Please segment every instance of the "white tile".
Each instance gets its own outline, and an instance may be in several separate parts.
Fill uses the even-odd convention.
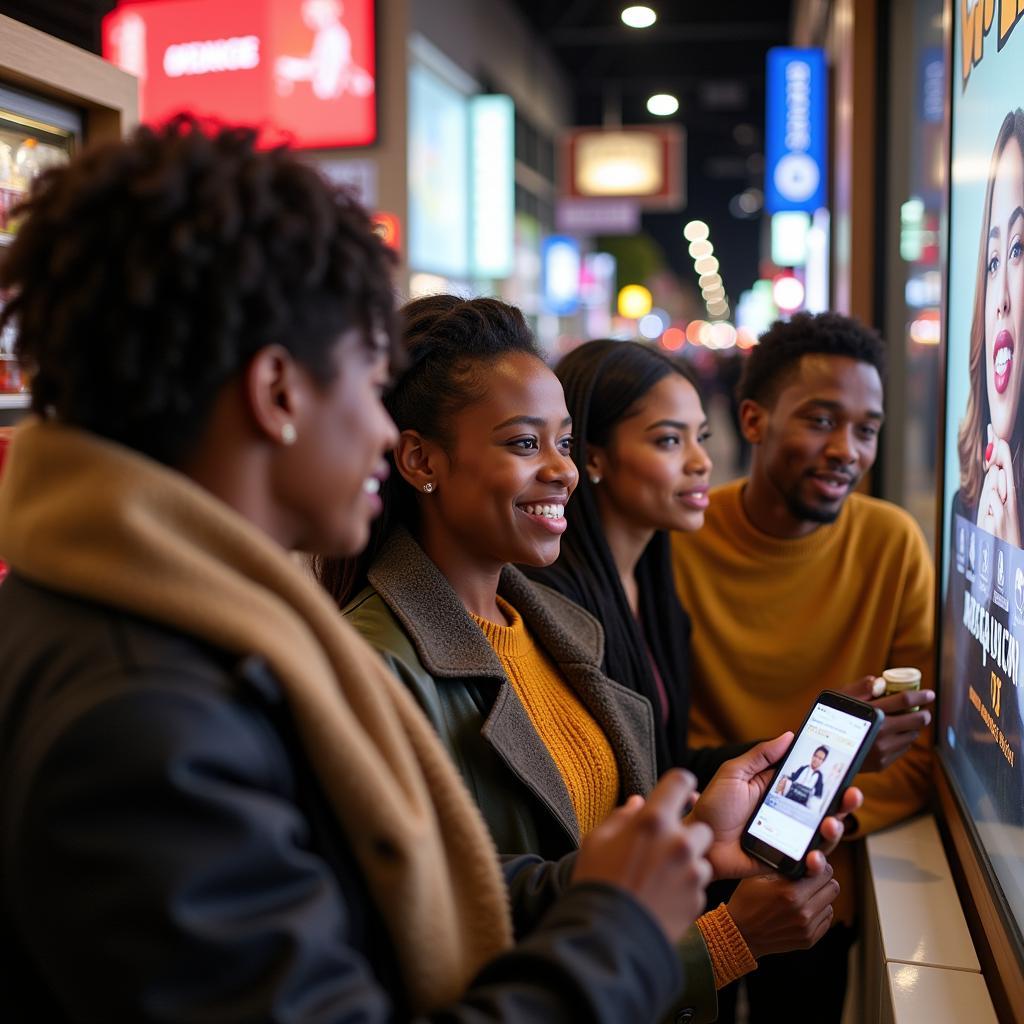
[[[980,967],[967,927],[934,819],[927,815],[866,838],[868,865],[876,896],[884,959],[977,972]]]
[[[888,972],[893,1024],[961,1024],[964,1020],[974,1024],[999,1024],[983,979],[978,973],[908,964],[888,963]]]

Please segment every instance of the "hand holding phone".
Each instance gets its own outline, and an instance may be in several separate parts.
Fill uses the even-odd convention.
[[[842,807],[846,790],[861,767],[886,716],[877,706],[831,691],[825,691],[819,695],[772,777],[764,798],[758,802],[742,834],[741,843],[743,850],[791,878],[799,878],[806,871],[806,857],[821,844],[823,821]]]
[[[741,847],[740,839],[753,810],[767,794],[776,772],[777,765],[791,744],[794,734],[787,732],[776,738],[756,745],[744,754],[725,763],[716,773],[686,821],[702,821],[712,829],[714,838],[706,856],[712,865],[716,879],[749,877],[764,872],[764,863]],[[862,802],[862,794],[855,788],[849,788],[834,816],[824,818],[821,824],[821,849],[828,853],[843,835],[842,817],[859,807]],[[813,852],[810,863],[817,869],[825,860],[821,852]]]

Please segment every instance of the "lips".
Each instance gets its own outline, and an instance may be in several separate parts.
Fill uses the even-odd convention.
[[[997,393],[1001,394],[1005,392],[1008,387],[1013,364],[1014,344],[1013,339],[1008,330],[1001,330],[996,337],[993,352],[994,385]]]
[[[568,525],[563,512],[568,496],[547,496],[546,498],[520,503],[515,506],[517,512],[524,516],[532,523],[554,534],[562,534]]]
[[[822,471],[814,473],[810,477],[812,484],[823,499],[830,501],[841,500],[852,486],[853,480],[848,474]]]
[[[680,503],[690,509],[702,511],[707,509],[710,503],[707,488],[697,488],[692,490],[678,493],[677,497]]]

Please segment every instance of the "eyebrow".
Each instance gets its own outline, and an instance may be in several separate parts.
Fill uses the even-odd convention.
[[[661,419],[651,424],[645,428],[645,432],[663,428],[669,428],[684,431],[691,429],[689,424],[679,421],[668,419]],[[705,418],[698,426],[698,430],[707,426],[708,422]]]
[[[1024,218],[1024,209],[1019,204],[1012,212],[1008,220],[1008,231],[1012,228],[1016,220],[1020,218]],[[1000,230],[998,225],[991,227],[989,234],[989,238],[998,238],[1000,234]]]
[[[541,429],[547,426],[548,422],[545,418],[520,415],[511,417],[495,426],[492,432],[496,432],[503,429],[517,424],[521,424]],[[563,428],[571,426],[572,422],[571,416],[566,416],[559,425]]]
[[[800,407],[801,411],[805,410],[811,407],[823,407],[831,411],[838,412],[842,412],[846,410],[842,403],[830,400],[818,398],[810,398]],[[866,413],[867,418],[880,421],[884,420],[884,413],[880,411],[872,410]]]

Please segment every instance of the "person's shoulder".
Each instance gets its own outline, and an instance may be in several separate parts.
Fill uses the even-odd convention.
[[[344,618],[379,655],[395,658],[409,665],[419,665],[420,660],[412,640],[389,604],[372,585],[368,585],[349,602],[342,611]]]
[[[904,508],[886,500],[859,493],[851,494],[847,501],[847,507],[850,514],[851,526],[861,531],[881,537],[891,536],[904,537],[919,537],[922,533],[920,526],[910,513]]]

